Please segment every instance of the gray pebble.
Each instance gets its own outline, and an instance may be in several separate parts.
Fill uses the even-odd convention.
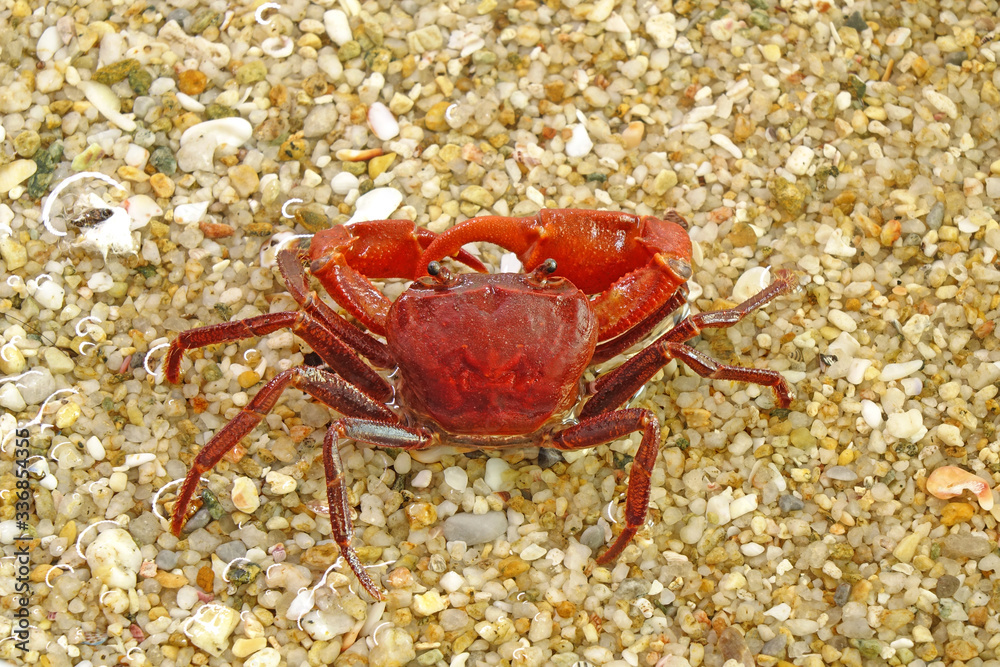
[[[236,559],[245,557],[247,552],[247,548],[240,539],[221,544],[215,552],[222,561],[230,562]]]
[[[204,528],[212,519],[208,511],[205,507],[202,507],[189,519],[184,526],[183,531],[189,533]]]
[[[834,601],[837,606],[842,607],[849,599],[851,589],[851,585],[847,583],[841,583],[836,588],[834,596]]]
[[[149,544],[153,544],[162,531],[159,520],[152,512],[146,512],[129,522],[128,531],[139,546]]]
[[[493,541],[505,533],[508,525],[506,513],[498,511],[492,511],[482,515],[467,513],[459,513],[447,518],[443,526],[444,535],[448,541],[462,541],[469,545],[475,545]]]
[[[580,543],[596,551],[601,548],[605,543],[604,530],[596,525],[588,528],[584,531],[580,538]]]
[[[650,582],[643,579],[627,578],[621,582],[615,592],[619,598],[627,600],[633,600],[645,595],[650,591]]]
[[[175,552],[164,550],[158,553],[155,559],[155,562],[158,568],[165,571],[169,571],[173,569],[177,566],[178,556]]]
[[[560,451],[549,448],[541,448],[539,451],[537,461],[538,466],[543,469],[547,469],[556,463],[563,461],[564,459]]]
[[[978,559],[984,557],[992,551],[992,544],[989,539],[965,534],[949,534],[942,539],[942,555],[951,558],[973,558]]]
[[[34,368],[17,381],[17,387],[27,406],[40,405],[50,395],[56,390],[56,386],[53,376],[47,368]]]
[[[804,501],[792,495],[783,495],[778,500],[779,508],[783,514],[802,510],[804,507]]]
[[[776,635],[776,636],[764,643],[760,650],[760,654],[777,657],[783,656],[787,643],[787,635],[780,633]]]
[[[935,592],[939,598],[952,597],[958,589],[960,585],[960,580],[956,577],[952,575],[944,575],[937,580]]]
[[[940,202],[936,202],[932,207],[928,214],[927,213],[926,223],[929,229],[939,229],[943,223],[944,211],[944,204]]]
[[[855,471],[848,467],[836,465],[825,468],[824,475],[830,479],[834,480],[850,482],[858,479],[858,476]]]

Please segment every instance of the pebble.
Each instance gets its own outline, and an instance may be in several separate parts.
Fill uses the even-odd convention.
[[[491,511],[484,514],[458,513],[447,518],[442,526],[445,537],[448,541],[460,541],[470,546],[491,542],[506,533],[508,525],[506,513],[498,511]]]
[[[918,409],[912,409],[907,411],[890,414],[886,422],[886,433],[900,440],[908,440],[912,442],[916,442],[926,434],[927,430],[923,423],[923,415]]]
[[[297,482],[295,478],[275,471],[270,471],[265,475],[265,480],[269,487],[269,492],[276,495],[283,495],[293,492],[297,487]]]
[[[386,141],[399,135],[400,127],[395,117],[388,107],[380,102],[376,102],[369,107],[367,117],[369,127],[374,135],[381,140]]]
[[[413,596],[413,601],[411,608],[416,616],[421,617],[429,616],[439,612],[449,607],[447,599],[442,597],[437,591],[431,590],[426,593]]]
[[[906,362],[885,364],[880,374],[880,379],[885,382],[901,379],[907,377],[920,370],[924,364],[923,360],[916,359]]]
[[[0,386],[0,406],[14,413],[23,411],[28,405],[14,383],[5,383]]]
[[[229,647],[229,637],[240,622],[240,617],[237,611],[221,604],[207,604],[199,608],[183,628],[185,634],[193,645],[214,656],[218,657]]]
[[[131,535],[123,529],[115,528],[100,533],[88,546],[85,553],[88,566],[92,574],[111,588],[134,589],[137,582],[137,576],[142,563],[142,555]]]
[[[238,510],[248,514],[255,512],[260,506],[260,498],[256,486],[253,481],[246,477],[237,477],[234,482],[231,497],[233,503]]]
[[[403,629],[394,626],[390,626],[380,630],[377,637],[378,641],[370,650],[367,662],[368,667],[402,667],[411,661],[416,659],[416,652],[413,644],[413,640],[409,633]]]
[[[670,49],[674,44],[677,38],[676,17],[671,13],[665,12],[651,16],[646,21],[646,34],[650,36],[659,49]]]
[[[510,465],[502,458],[496,457],[487,460],[483,479],[492,491],[511,490],[513,481],[507,474],[510,469]]]
[[[257,651],[248,657],[243,663],[243,667],[278,667],[281,661],[281,655],[277,649],[269,647],[265,647]]]
[[[192,126],[183,132],[180,139],[180,147],[175,156],[177,166],[184,172],[208,171],[213,168],[215,151],[221,147],[239,148],[252,137],[253,129],[249,122],[241,118],[231,117],[205,121]]]
[[[453,489],[460,492],[464,491],[468,485],[468,476],[465,470],[456,466],[452,466],[443,471],[444,482]]]
[[[37,165],[34,160],[22,159],[20,160],[14,160],[0,167],[0,194],[6,194],[32,176],[37,170]]]

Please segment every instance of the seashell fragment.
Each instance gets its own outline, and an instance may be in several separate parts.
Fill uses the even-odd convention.
[[[944,466],[934,470],[928,477],[926,481],[926,488],[929,493],[939,499],[947,499],[959,496],[965,491],[970,491],[976,496],[982,509],[989,511],[993,508],[994,502],[991,489],[987,481],[970,472],[955,466]]]
[[[200,222],[204,217],[207,211],[209,204],[208,200],[201,202],[185,204],[175,207],[174,212],[174,222],[178,224],[186,225]]]
[[[267,38],[262,42],[261,47],[262,51],[267,55],[276,58],[285,58],[292,54],[294,47],[294,42],[287,36],[282,35]]]
[[[355,205],[355,213],[346,224],[358,222],[387,219],[399,206],[402,202],[403,196],[399,191],[388,187],[374,189],[358,198]]]
[[[120,113],[121,101],[109,86],[93,81],[81,81],[76,85],[84,94],[90,103],[106,118],[124,131],[129,132],[136,130],[136,124],[132,119]]]
[[[770,284],[770,271],[769,267],[756,266],[746,270],[738,279],[733,289],[732,298],[734,302],[741,303],[755,295]]]
[[[343,161],[365,161],[380,156],[383,152],[381,148],[374,148],[370,149],[359,150],[351,149],[343,149],[336,151],[335,155],[336,159]]]
[[[183,133],[180,140],[180,147],[176,155],[179,168],[187,172],[202,170],[207,171],[212,169],[215,151],[221,147],[239,148],[252,136],[253,126],[243,118],[231,117],[206,121],[193,126]]]

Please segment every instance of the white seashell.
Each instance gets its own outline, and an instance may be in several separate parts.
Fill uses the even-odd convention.
[[[100,113],[106,118],[124,131],[130,132],[136,129],[136,124],[132,119],[120,113],[121,101],[108,86],[94,81],[80,81],[77,86]]]
[[[399,134],[399,125],[396,119],[387,106],[380,102],[376,102],[369,107],[367,118],[369,127],[375,136],[384,141],[394,138]]]
[[[969,491],[976,495],[980,505],[986,511],[992,510],[994,503],[991,487],[987,481],[980,477],[961,468],[953,466],[944,466],[936,469],[929,475],[926,481],[926,490],[938,499],[948,499],[959,496],[965,491]]]
[[[131,469],[138,467],[143,464],[152,462],[156,460],[156,455],[152,453],[139,453],[137,454],[129,454],[125,456],[123,465],[115,467],[112,469],[117,472],[125,472]]]
[[[86,549],[86,559],[92,574],[111,588],[134,589],[137,582],[137,575],[142,562],[141,552],[130,534],[121,528],[116,528],[104,532],[97,536]]]
[[[253,128],[249,122],[242,118],[234,117],[206,121],[193,126],[182,134],[179,149],[176,155],[179,168],[186,172],[199,171],[207,171],[212,169],[215,151],[220,147],[238,148],[251,138]]]
[[[204,202],[190,203],[177,206],[174,210],[174,222],[184,225],[193,224],[200,222],[206,214],[209,202],[205,201]]]
[[[770,271],[769,267],[756,266],[745,271],[738,279],[733,289],[732,300],[737,303],[741,303],[749,299],[768,286],[771,282]]]
[[[59,30],[56,26],[50,26],[44,30],[37,42],[36,49],[36,58],[40,61],[46,63],[51,61],[56,51],[63,46],[62,38],[60,37]]]
[[[340,172],[331,181],[331,187],[335,194],[346,195],[358,188],[360,182],[358,177],[348,172]]]
[[[130,229],[133,230],[141,228],[147,225],[153,217],[161,216],[163,212],[162,208],[150,197],[146,195],[134,195],[125,201],[125,208],[127,209],[130,220]]]
[[[99,224],[84,230],[78,243],[83,246],[98,250],[106,260],[109,250],[119,255],[137,252],[137,245],[131,233],[131,227],[132,221],[127,211],[121,207],[110,207],[113,215]],[[110,283],[104,290],[95,289],[94,291],[105,291],[110,288]]]
[[[500,273],[517,273],[521,272],[523,267],[522,264],[515,253],[505,253],[501,256],[500,265]]]
[[[206,106],[191,96],[178,91],[175,94],[182,108],[188,111],[199,113],[205,111]]]
[[[294,42],[288,37],[283,35],[266,38],[261,44],[261,48],[266,55],[276,58],[285,58],[292,54],[294,47]]]
[[[37,169],[37,164],[32,160],[23,159],[19,160],[15,160],[1,167],[0,168],[0,194],[5,194],[32,176]]]
[[[346,224],[366,221],[381,220],[387,219],[400,206],[404,196],[397,190],[387,187],[373,189],[359,198],[355,204],[355,213]]]

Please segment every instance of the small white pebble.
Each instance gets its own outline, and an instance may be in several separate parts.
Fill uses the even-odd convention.
[[[448,571],[440,578],[439,582],[441,586],[446,592],[451,593],[460,589],[465,582],[464,578],[461,575],[454,571]]]
[[[86,549],[86,557],[91,573],[111,588],[134,589],[137,582],[137,576],[142,563],[142,555],[134,540],[128,532],[118,527],[104,532],[97,536]]]
[[[920,370],[923,366],[923,360],[919,359],[915,359],[910,361],[898,363],[891,363],[884,366],[879,377],[883,382],[887,382],[904,378]]]
[[[486,483],[494,492],[502,490],[505,485],[504,473],[511,468],[508,463],[501,458],[491,458],[486,463],[484,477]]]
[[[757,556],[763,553],[765,549],[762,545],[754,542],[751,542],[741,545],[740,550],[743,555],[749,557]]]
[[[86,441],[85,446],[88,454],[97,461],[100,461],[104,459],[106,452],[101,440],[95,436],[92,436]]]
[[[240,511],[248,514],[252,513],[258,509],[260,505],[259,495],[256,486],[253,481],[246,477],[239,477],[234,481],[231,498],[236,508]]]
[[[732,501],[729,508],[732,519],[736,519],[744,514],[754,511],[758,505],[758,499],[756,494],[748,494]]]
[[[367,117],[369,127],[374,135],[379,139],[385,141],[398,136],[400,129],[399,124],[393,114],[386,105],[380,102],[376,102],[369,107]]]
[[[886,432],[891,435],[901,440],[909,440],[916,443],[928,431],[923,424],[923,415],[918,409],[912,409],[904,412],[899,412],[889,415],[886,424]]]
[[[547,550],[539,545],[535,544],[531,544],[521,551],[520,556],[524,561],[533,561],[543,557],[547,552]]]
[[[403,451],[398,454],[394,462],[393,467],[396,472],[401,475],[404,475],[409,473],[412,467],[412,459],[408,452]]]
[[[468,485],[468,476],[465,470],[456,466],[452,466],[443,471],[444,480],[447,485],[453,489],[459,492],[465,491]]]
[[[874,429],[878,428],[882,425],[883,421],[882,411],[879,405],[868,399],[861,400],[861,415],[865,422],[869,427]]]
[[[791,616],[791,607],[786,603],[781,603],[769,609],[764,611],[764,615],[770,616],[776,619],[777,621],[782,622],[786,621]]]
[[[815,151],[808,146],[800,145],[793,150],[786,162],[786,169],[793,174],[800,176],[807,174],[815,156]]]
[[[274,471],[269,471],[265,477],[265,481],[270,485],[270,492],[276,495],[284,495],[295,490],[297,486],[297,482],[293,477]]]
[[[427,469],[423,469],[416,473],[411,480],[410,484],[414,488],[427,488],[430,484],[432,479],[432,475],[431,471]]]

